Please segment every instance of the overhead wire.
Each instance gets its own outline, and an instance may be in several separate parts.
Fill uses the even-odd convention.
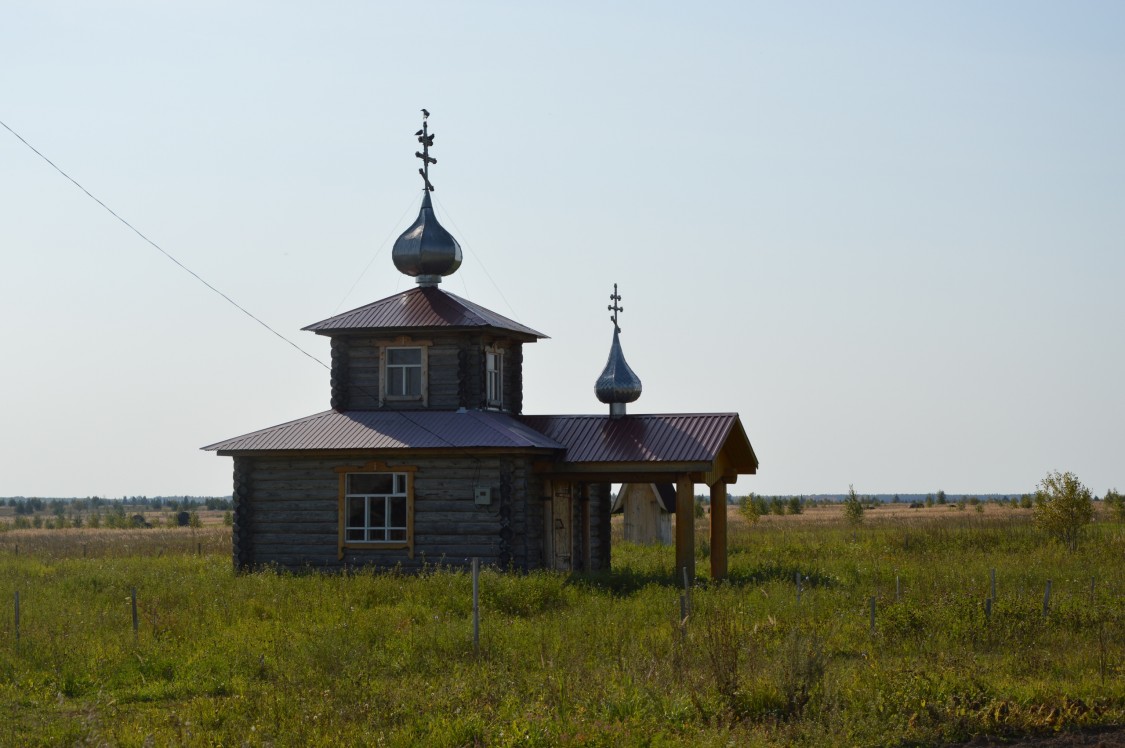
[[[337,313],[347,300],[391,239],[399,230],[404,218],[419,199],[416,197],[412,197],[411,201],[393,225],[392,230],[387,235],[365,266],[346,293],[341,299],[333,311],[333,316]]]
[[[0,119],[0,124],[27,147],[121,223],[131,230],[145,242],[165,256],[169,260],[269,332],[305,356],[329,371],[329,366],[275,329],[196,273],[134,226],[91,192],[4,122]]]
[[[488,271],[482,257],[474,254],[477,260],[485,274],[509,309],[513,316],[513,319],[519,319],[519,315],[508,300],[499,286]],[[435,199],[441,207],[442,211],[457,232],[463,239],[462,244],[468,248],[469,244],[465,234],[456,223],[451,215],[437,197]]]

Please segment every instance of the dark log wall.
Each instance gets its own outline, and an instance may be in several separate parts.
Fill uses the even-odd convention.
[[[250,459],[241,457],[234,457],[233,494],[232,558],[235,569],[246,570],[253,562],[253,546],[251,502],[252,492],[250,473],[252,469]]]
[[[419,569],[425,564],[463,565],[478,556],[484,564],[523,570],[541,566],[542,503],[537,478],[531,475],[528,457],[431,457],[415,459],[374,455],[362,458],[236,458],[235,563],[238,568],[273,564],[292,569],[374,565],[387,568]],[[361,465],[377,458],[389,466],[414,465],[414,558],[405,550],[345,549],[343,560],[338,558],[338,467]],[[473,499],[476,485],[492,488],[492,505],[478,507]],[[240,497],[239,486],[245,487],[245,497]]]
[[[517,341],[469,332],[461,334],[427,336],[428,403],[428,409],[454,410],[460,407],[474,409],[486,407],[485,368],[484,348],[491,345],[497,345],[506,349],[504,376],[505,410],[515,413],[522,412],[522,344]],[[332,338],[331,407],[337,410],[372,410],[381,408],[416,409],[422,405],[417,401],[395,401],[379,404],[380,345],[411,345],[397,337],[341,336]]]

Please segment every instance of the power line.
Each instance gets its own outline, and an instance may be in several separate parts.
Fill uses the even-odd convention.
[[[68,174],[4,122],[0,119],[0,124],[32,151],[119,221],[172,262],[251,319],[302,354],[326,369],[331,369],[328,365],[277,331],[189,268],[122,217]]]
[[[519,315],[504,294],[487,269],[485,265],[482,257],[474,254],[477,261],[480,265],[486,276],[492,284],[513,315],[513,319],[519,319]],[[449,212],[440,201],[435,197],[447,218],[454,228],[464,239],[463,243],[466,249],[470,246],[464,233],[459,227]]]

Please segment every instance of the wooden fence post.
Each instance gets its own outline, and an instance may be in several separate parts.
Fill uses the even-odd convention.
[[[136,589],[134,586],[131,591],[132,626],[134,635],[135,637],[138,633],[138,616],[136,594]]]
[[[870,633],[874,638],[876,631],[876,596],[871,596],[869,601],[870,609]]]
[[[986,622],[988,624],[991,620],[993,598],[986,598],[985,602],[984,607]]]
[[[1052,584],[1052,580],[1048,579],[1046,582],[1045,592],[1043,600],[1043,617],[1047,617],[1049,613],[1050,600]]]

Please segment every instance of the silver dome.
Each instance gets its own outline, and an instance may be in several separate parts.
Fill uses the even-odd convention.
[[[458,242],[436,219],[428,190],[424,195],[418,218],[395,242],[392,252],[392,259],[397,269],[404,274],[415,278],[420,286],[432,286],[441,282],[441,278],[452,274],[458,269],[462,261],[462,252]]]
[[[615,327],[611,348],[605,368],[595,384],[595,392],[598,400],[611,406],[611,415],[624,415],[625,410],[624,405],[637,400],[642,392],[642,383],[638,376],[634,373],[625,360],[619,339],[619,330]]]

